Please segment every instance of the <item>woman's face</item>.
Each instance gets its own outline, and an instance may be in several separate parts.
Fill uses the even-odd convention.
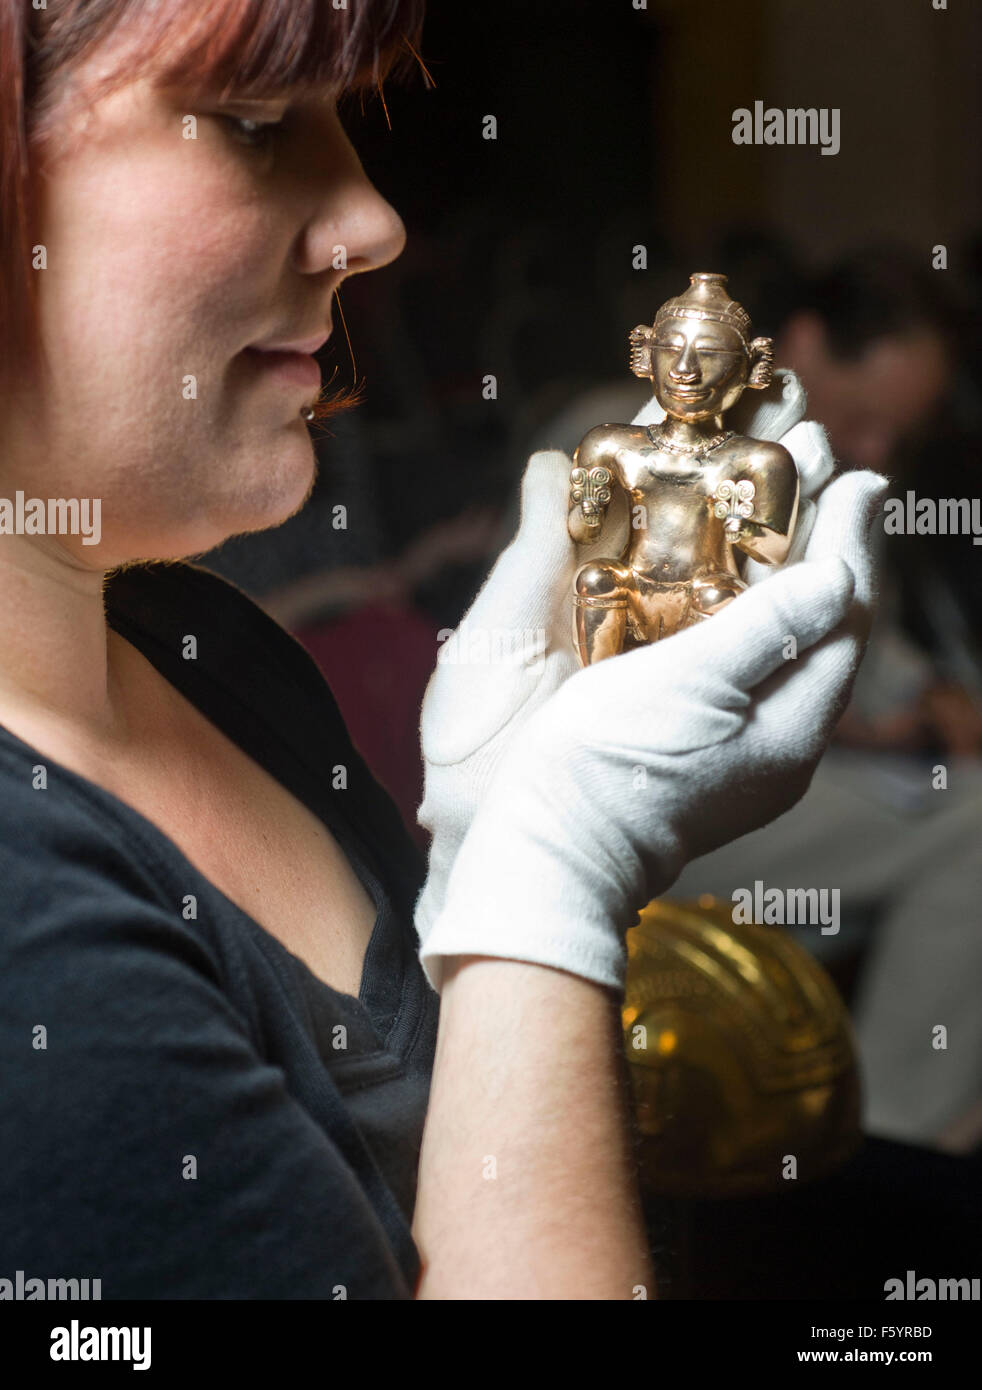
[[[231,534],[273,526],[301,507],[314,481],[314,454],[300,409],[317,395],[319,380],[249,345],[308,341],[307,352],[330,333],[332,294],[346,275],[382,266],[401,254],[406,233],[398,215],[370,184],[327,96],[248,103],[194,103],[181,91],[159,92],[142,79],[101,99],[72,121],[41,184],[39,241],[46,247],[47,269],[39,270],[42,334],[52,367],[52,385],[7,402],[0,467],[0,491],[22,487],[28,496],[101,497],[102,544],[88,547],[71,535],[58,540],[82,566],[103,569],[128,559],[177,557],[207,550]],[[283,128],[264,132],[253,124],[282,118]]]

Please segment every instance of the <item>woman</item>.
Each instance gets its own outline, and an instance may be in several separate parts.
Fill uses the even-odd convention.
[[[563,617],[574,557],[563,526],[568,458],[536,454],[525,477],[522,525],[432,681],[423,719],[428,788],[420,820],[434,833],[428,877],[416,911],[425,977],[411,915],[424,876],[394,811],[351,747],[329,692],[301,648],[238,590],[186,560],[236,533],[276,526],[305,502],[315,469],[306,423],[318,385],[304,359],[329,332],[331,298],[344,277],[391,262],[405,241],[400,218],[368,182],[338,120],[335,102],[419,38],[416,0],[385,0],[343,8],[291,0],[150,5],[128,0],[50,0],[45,11],[2,0],[3,396],[0,496],[88,501],[101,523],[86,536],[57,524],[72,508],[42,507],[0,531],[1,1038],[4,1087],[0,1249],[27,1277],[101,1279],[103,1297],[636,1297],[653,1287],[630,1153],[618,1034],[623,932],[644,896],[666,888],[685,860],[778,814],[803,791],[855,671],[869,608],[868,524],[881,490],[873,475],[853,475],[824,489],[806,562],[758,585],[703,628],[574,675]],[[831,471],[819,429],[798,424],[796,459],[817,486]],[[485,625],[521,636],[505,662],[476,657],[470,640]],[[790,441],[803,404],[788,380],[765,425]],[[624,792],[639,765],[652,773],[645,794]]]

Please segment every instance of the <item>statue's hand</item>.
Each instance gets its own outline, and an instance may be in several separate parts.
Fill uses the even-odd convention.
[[[591,468],[574,467],[570,474],[570,505],[578,504],[583,517],[587,524],[592,527],[601,527],[611,500],[613,476],[610,470],[602,465],[597,465]]]
[[[745,520],[752,518],[754,514],[755,485],[749,478],[736,481],[726,478],[720,481],[710,499],[716,518],[724,521],[724,532],[728,541],[734,544],[738,543],[743,533]]]

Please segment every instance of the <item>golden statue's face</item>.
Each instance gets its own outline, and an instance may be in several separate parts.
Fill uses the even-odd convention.
[[[686,421],[702,420],[728,410],[739,398],[748,382],[750,364],[739,334],[729,326],[716,321],[685,318],[665,318],[658,324],[651,347],[651,380],[657,400],[670,415]]]

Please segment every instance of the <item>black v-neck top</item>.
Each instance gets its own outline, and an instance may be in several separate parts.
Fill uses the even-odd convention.
[[[440,1002],[420,968],[411,911],[423,879],[423,863],[394,806],[355,751],[325,680],[305,650],[238,588],[199,566],[183,562],[137,565],[110,575],[105,588],[108,621],[211,721],[324,820],[378,908],[357,1000],[331,988],[195,869],[175,844],[139,812],[0,728],[0,1279],[100,1279],[102,1298],[411,1298],[420,1264],[409,1230]]]

